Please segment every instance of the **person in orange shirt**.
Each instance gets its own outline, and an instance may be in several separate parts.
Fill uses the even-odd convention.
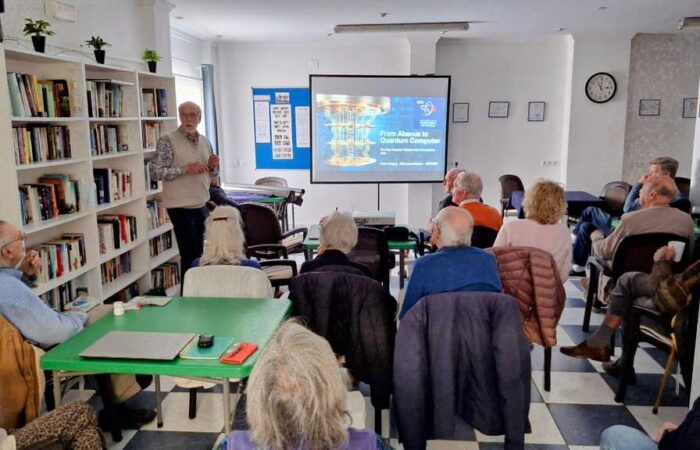
[[[483,188],[483,184],[479,175],[475,173],[466,171],[459,174],[455,180],[452,192],[453,202],[468,211],[473,217],[475,226],[481,226],[490,228],[496,231],[500,230],[503,223],[500,213],[494,208],[479,201]]]

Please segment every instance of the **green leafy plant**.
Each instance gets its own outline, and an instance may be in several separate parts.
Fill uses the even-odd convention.
[[[147,62],[158,62],[161,60],[161,56],[157,53],[157,51],[149,49],[146,49],[143,54],[142,59]]]
[[[105,47],[109,47],[112,45],[106,42],[98,35],[99,36],[91,36],[91,39],[85,41],[87,45],[91,47],[95,50],[101,50]]]
[[[56,34],[50,29],[52,25],[48,22],[43,20],[33,20],[29,18],[25,18],[26,23],[23,30],[23,31],[26,36],[32,35],[37,36],[45,35],[48,36],[52,36]]]

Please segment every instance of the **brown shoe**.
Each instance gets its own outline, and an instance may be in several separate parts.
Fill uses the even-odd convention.
[[[560,352],[570,357],[591,359],[596,361],[605,362],[610,360],[609,347],[595,348],[588,347],[587,342],[584,341],[575,346],[560,347]]]
[[[614,377],[619,379],[622,374],[622,366],[619,358],[618,360],[609,362],[603,362],[602,367],[606,373]],[[631,373],[629,377],[628,384],[632,385],[636,385],[636,373],[633,367]]]

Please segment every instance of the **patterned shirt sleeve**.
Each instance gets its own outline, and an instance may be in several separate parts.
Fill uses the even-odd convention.
[[[155,180],[172,180],[186,173],[185,169],[181,167],[172,167],[173,159],[173,153],[171,141],[168,136],[164,136],[159,139],[156,151],[156,155],[151,164],[150,169],[151,178]]]
[[[220,174],[220,170],[218,166],[217,168],[209,171],[210,177],[218,177]],[[210,155],[214,155],[213,147],[212,146],[208,139],[207,138],[207,142],[209,149],[209,153]]]

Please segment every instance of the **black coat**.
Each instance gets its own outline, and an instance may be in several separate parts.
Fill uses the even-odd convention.
[[[692,408],[686,417],[684,421],[680,424],[676,430],[665,433],[659,444],[659,450],[700,450],[700,396],[694,403]]]
[[[516,299],[505,294],[477,292],[453,292],[427,296],[421,299],[402,320],[397,335],[394,363],[394,399],[398,424],[399,437],[406,450],[426,449],[426,439],[448,439],[453,436],[456,415],[483,433],[489,435],[505,435],[505,450],[524,449],[524,433],[529,430],[530,379],[531,373],[529,348],[522,329],[521,316]]]
[[[377,281],[363,275],[359,270],[349,266],[326,266],[311,272],[297,276],[291,284],[289,297],[292,303],[292,315],[300,317],[311,330],[327,339],[336,354],[345,355],[346,365],[350,373],[358,380],[369,384],[371,389],[371,400],[374,407],[383,409],[388,408],[392,386],[392,366],[396,328],[397,302]]]
[[[326,266],[348,266],[356,268],[368,277],[374,276],[366,265],[352,261],[341,250],[329,249],[320,254],[313,259],[303,263],[300,270],[301,274],[314,271]]]

